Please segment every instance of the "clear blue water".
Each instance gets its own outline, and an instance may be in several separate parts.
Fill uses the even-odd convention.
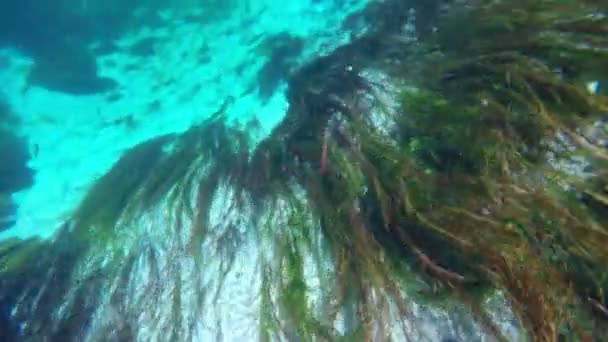
[[[130,4],[87,1],[61,6],[49,3],[40,7],[32,1],[10,1],[3,3],[2,46],[0,50],[0,80],[3,100],[20,120],[12,129],[21,138],[30,158],[22,161],[33,174],[33,183],[11,194],[17,210],[9,215],[15,224],[2,230],[0,237],[49,237],[71,213],[94,182],[110,168],[127,149],[156,136],[182,132],[205,119],[230,98],[227,114],[229,123],[243,125],[255,117],[262,126],[253,139],[258,140],[266,136],[284,116],[288,105],[285,96],[287,76],[297,67],[348,42],[351,35],[359,33],[340,28],[346,16],[363,8],[367,1],[255,1],[221,5],[215,2],[178,1],[174,4]]]
[[[56,0],[1,0],[0,5],[0,341],[468,341],[583,340],[605,336],[606,298],[606,167],[608,140],[606,77],[608,7],[599,1],[539,1],[347,0]]]

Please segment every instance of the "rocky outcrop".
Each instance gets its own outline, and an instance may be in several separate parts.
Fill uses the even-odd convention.
[[[11,198],[11,194],[15,192],[31,186],[33,181],[33,171],[26,165],[30,157],[28,144],[24,138],[17,136],[12,129],[16,129],[17,119],[12,113],[7,104],[0,98],[0,120],[7,124],[0,126],[0,231],[10,228],[14,223],[14,215],[16,211],[16,207]]]

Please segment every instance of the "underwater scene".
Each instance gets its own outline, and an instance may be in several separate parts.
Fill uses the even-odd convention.
[[[458,342],[481,341],[608,341],[608,0],[96,0],[0,0],[0,341],[403,341]]]

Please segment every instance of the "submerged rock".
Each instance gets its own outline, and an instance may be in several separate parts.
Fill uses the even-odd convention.
[[[259,95],[263,100],[267,100],[275,91],[281,81],[286,79],[294,66],[297,58],[302,52],[304,45],[304,39],[292,36],[287,33],[280,33],[269,38],[260,44],[260,53],[268,55],[268,60],[264,65],[259,72],[258,80],[259,88]]]
[[[179,135],[162,136],[130,149],[91,189],[80,207],[53,239],[0,242],[0,303],[11,310],[4,320],[0,315],[0,330],[17,330],[21,340],[61,339],[95,341],[118,340],[165,341],[243,340],[464,341],[541,340],[569,339],[569,331],[587,313],[581,299],[589,300],[600,312],[603,304],[592,298],[595,284],[589,279],[573,278],[562,270],[604,266],[592,258],[598,250],[604,251],[605,229],[595,222],[579,220],[581,210],[569,212],[542,183],[531,186],[513,176],[509,166],[518,166],[528,145],[515,134],[530,125],[506,125],[505,118],[518,122],[512,110],[488,111],[489,99],[465,106],[441,94],[441,87],[432,92],[408,89],[391,77],[386,61],[411,50],[386,46],[385,33],[399,33],[407,17],[403,11],[386,25],[388,32],[362,38],[328,56],[313,61],[289,79],[287,118],[259,145],[251,146],[249,133],[224,124],[228,100],[207,121]],[[435,75],[450,83],[472,73]],[[416,19],[422,33],[431,31],[429,22]],[[540,162],[529,157],[525,168],[537,168]],[[510,143],[520,149],[501,150]],[[394,0],[395,9],[405,2]],[[576,290],[587,297],[575,297]]]
[[[11,198],[11,194],[15,192],[31,186],[33,181],[33,171],[26,165],[30,157],[26,140],[16,135],[13,131],[18,122],[17,118],[11,111],[7,104],[0,98],[0,122],[4,125],[0,125],[0,231],[7,229],[14,225],[15,221],[14,215],[17,209]]]
[[[259,204],[224,181],[218,181],[208,191],[209,212],[206,218],[187,215],[194,208],[177,210],[169,200],[163,200],[142,215],[125,220],[110,231],[97,230],[88,238],[66,228],[36,254],[45,254],[21,266],[18,273],[4,272],[0,290],[10,308],[10,323],[21,328],[19,338],[29,340],[70,336],[69,341],[142,340],[206,341],[212,339],[227,341],[252,341],[270,337],[274,340],[291,340],[318,334],[357,339],[362,328],[357,306],[361,298],[349,297],[342,305],[336,295],[344,290],[357,292],[357,285],[340,283],[340,269],[326,237],[307,204],[304,191],[296,186],[285,189],[284,194]],[[387,289],[372,287],[370,296],[375,302],[366,315],[377,334],[373,340],[390,339],[482,341],[492,340],[473,320],[472,314],[464,305],[447,300],[435,305],[416,298],[417,288],[410,285],[399,289],[402,299],[387,293]],[[512,317],[497,316],[497,324],[507,331],[518,331]],[[498,299],[489,310],[503,311],[504,300]],[[192,190],[190,202],[196,203],[197,194]],[[310,330],[309,324],[317,324],[319,331]],[[403,297],[407,306],[399,307]],[[27,249],[25,242],[17,251]],[[7,288],[7,284],[22,285]]]
[[[0,193],[11,193],[30,186],[33,180],[33,171],[26,165],[29,158],[29,154],[26,142],[23,138],[17,137],[14,133],[0,130],[0,159],[3,163],[0,163]]]
[[[319,100],[317,117],[296,116],[277,129],[275,134],[253,150],[243,132],[223,125],[223,105],[208,121],[178,136],[167,136],[141,144],[131,150],[92,188],[79,210],[54,238],[46,242],[26,241],[0,247],[1,275],[0,296],[11,310],[6,328],[20,326],[18,339],[35,341],[42,338],[95,341],[117,340],[172,341],[337,340],[395,340],[436,341],[454,339],[461,341],[493,341],[493,334],[477,322],[470,306],[437,292],[404,261],[402,253],[396,256],[375,237],[384,230],[379,223],[362,217],[376,209],[358,169],[347,163],[344,170],[364,185],[357,189],[366,200],[351,208],[344,208],[340,200],[330,204],[331,212],[348,212],[361,218],[346,225],[331,222],[332,216],[323,215],[322,203],[343,193],[325,193],[334,164],[322,178],[311,168],[318,155],[310,156],[304,148],[311,142],[311,125],[321,124],[328,114],[321,104],[335,109],[352,105],[341,98],[360,88],[355,85],[347,89],[337,87],[344,80],[356,80],[356,75],[327,63],[308,76],[318,82],[330,69],[331,83],[311,89],[303,74],[293,85],[291,96],[300,91]],[[506,336],[520,338],[520,329],[501,295],[489,293],[485,310],[495,314],[493,322]],[[375,132],[386,121],[372,117],[364,125]],[[348,128],[345,114],[336,122],[335,132]],[[325,89],[342,89],[343,93],[326,97]],[[301,155],[296,163],[290,151],[300,149]],[[333,163],[338,151],[331,150]]]
[[[9,228],[13,226],[15,222],[14,215],[16,211],[16,207],[12,201],[9,195],[0,193],[0,232]]]
[[[26,140],[18,136],[12,131],[15,127],[18,121],[16,117],[10,110],[7,104],[0,98],[0,119],[3,119],[4,127],[0,125],[0,231],[10,228],[14,223],[14,215],[16,211],[16,207],[11,198],[11,194],[15,192],[31,186],[33,182],[33,172],[27,165],[29,158],[30,158]]]
[[[109,91],[116,87],[117,83],[113,79],[98,76],[95,56],[77,47],[68,47],[54,51],[52,51],[48,54],[38,56],[34,65],[29,74],[27,82],[27,86],[38,86],[46,88],[50,90],[68,93],[76,95],[85,95]]]

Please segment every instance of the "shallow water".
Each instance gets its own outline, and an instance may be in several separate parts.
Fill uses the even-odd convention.
[[[499,1],[248,0],[240,1],[185,0],[134,2],[85,0],[42,3],[31,0],[4,0],[0,5],[0,341],[391,341],[499,341],[577,339],[602,336],[607,315],[604,241],[608,190],[605,183],[608,102],[602,88],[608,71],[598,60],[608,55],[603,35],[607,8],[590,0],[575,10],[550,0],[509,5]],[[529,35],[530,44],[508,40]]]
[[[361,9],[365,0],[342,3],[295,1],[286,6],[282,2],[262,1],[216,10],[213,3],[198,6],[188,4],[136,6],[127,10],[121,4],[100,6],[98,13],[91,2],[66,18],[45,18],[47,9],[39,9],[34,13],[22,13],[29,10],[21,2],[14,11],[21,16],[39,16],[40,26],[52,28],[60,23],[78,25],[85,21],[92,21],[81,29],[92,32],[74,32],[71,26],[60,32],[42,32],[21,22],[9,31],[1,55],[5,65],[0,71],[4,100],[19,116],[20,122],[14,129],[18,135],[23,136],[32,156],[26,163],[35,174],[36,180],[33,186],[12,196],[19,207],[15,228],[4,232],[3,237],[50,236],[80,201],[92,183],[107,171],[126,149],[159,135],[182,132],[205,119],[229,98],[228,121],[243,124],[255,117],[262,128],[253,139],[262,139],[281,119],[286,111],[285,82],[290,70],[348,41],[351,31],[340,30],[340,22],[350,13]],[[48,8],[60,15],[62,10],[54,5]],[[123,17],[114,17],[113,11],[119,11]],[[117,33],[116,25],[125,27]],[[65,42],[77,38],[77,43]],[[102,30],[107,24],[108,32]]]

